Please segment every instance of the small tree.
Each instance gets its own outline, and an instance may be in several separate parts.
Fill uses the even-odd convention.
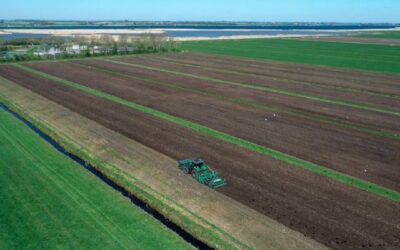
[[[119,54],[118,53],[118,47],[117,42],[113,42],[112,54],[115,55]]]
[[[89,57],[92,55],[90,49],[90,48],[91,47],[87,46],[85,54],[88,58]]]

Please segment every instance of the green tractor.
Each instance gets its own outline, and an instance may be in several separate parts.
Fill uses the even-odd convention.
[[[213,171],[207,166],[203,160],[199,159],[194,160],[190,159],[184,159],[186,160],[182,160],[178,161],[179,165],[179,167],[184,173],[189,174],[199,182],[208,186],[215,189],[224,186],[226,183],[224,179],[220,178],[217,172]]]

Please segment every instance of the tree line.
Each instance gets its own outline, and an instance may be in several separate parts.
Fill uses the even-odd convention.
[[[41,38],[22,38],[0,41],[0,61],[6,62],[15,61],[22,61],[48,59],[57,59],[77,57],[103,56],[110,55],[116,55],[163,52],[174,51],[179,51],[178,47],[176,43],[172,38],[162,34],[147,34],[143,35],[102,35],[69,37],[53,36]],[[78,47],[78,50],[73,50],[74,47]]]

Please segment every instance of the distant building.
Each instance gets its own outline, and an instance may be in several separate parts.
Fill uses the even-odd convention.
[[[67,46],[65,50],[67,54],[80,54],[85,51],[87,51],[88,47],[89,46],[84,45],[80,45],[74,44],[73,45]]]
[[[45,45],[43,46],[42,46],[35,52],[34,53],[35,56],[55,56],[63,54],[63,52],[60,48],[52,47],[54,46]]]

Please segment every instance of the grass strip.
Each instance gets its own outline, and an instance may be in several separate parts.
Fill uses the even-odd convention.
[[[74,63],[68,62],[69,64],[82,67],[87,69],[94,70],[125,79],[130,79],[139,80],[146,83],[172,89],[181,90],[192,93],[217,99],[227,101],[244,106],[253,107],[274,112],[280,112],[292,116],[310,120],[325,123],[339,127],[353,130],[373,135],[393,139],[400,139],[400,134],[391,133],[379,129],[363,126],[347,121],[331,118],[321,115],[311,114],[303,112],[291,110],[283,107],[276,107],[268,105],[248,99],[230,97],[203,90],[195,89],[190,87],[186,87],[173,83],[161,82],[141,77],[133,76],[129,74],[113,71],[102,67],[82,64],[75,62]]]
[[[199,133],[214,137],[223,141],[228,142],[273,158],[284,162],[296,167],[304,169],[328,178],[374,194],[398,202],[400,201],[400,193],[394,190],[357,178],[326,167],[309,162],[301,159],[251,142],[207,127],[157,110],[131,102],[113,95],[84,86],[55,76],[20,65],[14,64],[17,67],[21,69],[34,74],[65,85],[113,102],[129,107],[136,110],[170,122],[174,123],[183,127],[191,129]]]
[[[102,59],[105,61],[110,62],[117,64],[131,66],[139,68],[167,73],[183,76],[220,83],[225,84],[246,88],[259,90],[272,93],[294,97],[296,97],[325,103],[342,106],[385,114],[387,115],[400,116],[400,111],[393,109],[386,108],[380,107],[374,107],[361,103],[349,102],[351,101],[333,99],[321,96],[309,95],[304,93],[292,92],[263,86],[247,84],[237,82],[229,81],[198,75],[176,71],[169,70],[153,67],[130,63],[106,59]]]

